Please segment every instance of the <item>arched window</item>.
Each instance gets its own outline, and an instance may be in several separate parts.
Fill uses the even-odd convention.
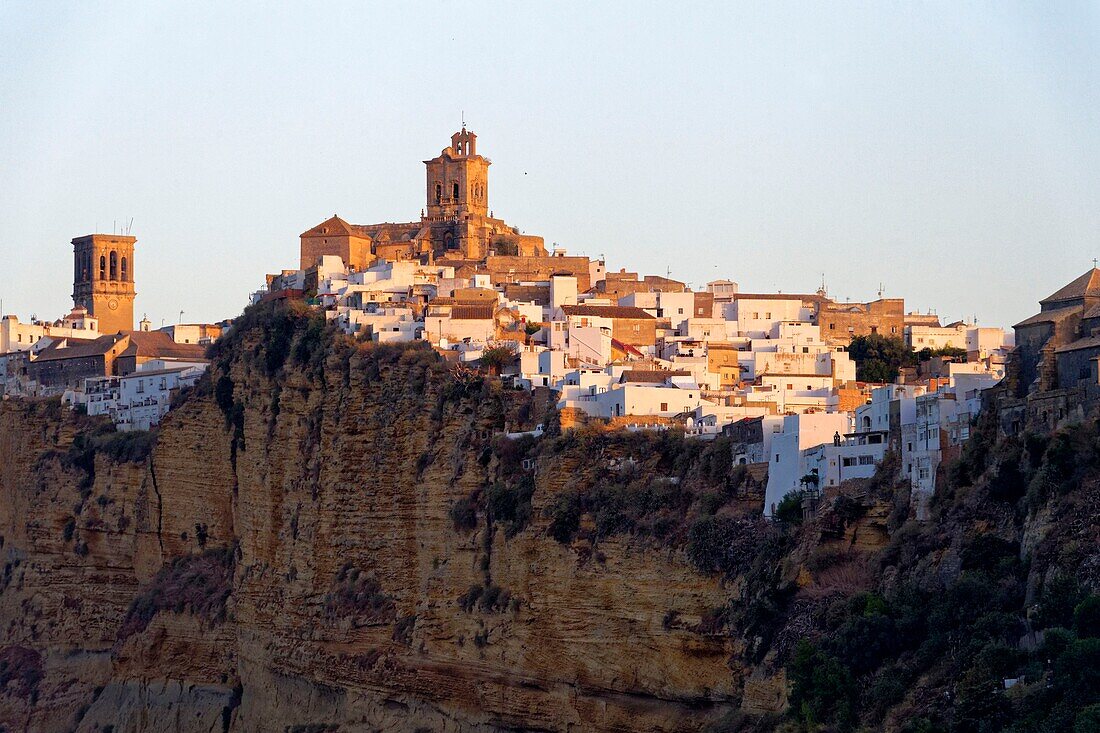
[[[101,255],[99,263],[99,279],[101,280],[106,279],[106,258]]]
[[[456,181],[453,185],[453,199],[457,202],[459,198],[459,185]]]
[[[121,281],[128,281],[128,274],[127,259],[125,256],[121,258]]]
[[[439,183],[437,183],[436,186],[435,196],[437,205],[441,203],[442,195],[442,185]]]
[[[110,280],[114,281],[118,279],[118,267],[117,254],[115,251],[111,251],[109,255],[110,269]]]

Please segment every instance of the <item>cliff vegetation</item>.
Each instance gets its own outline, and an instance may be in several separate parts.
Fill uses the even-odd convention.
[[[56,402],[11,401],[0,404],[0,624],[0,730],[145,731],[395,730],[795,731],[1096,731],[1100,714],[1100,429],[1094,421],[1057,432],[998,441],[988,414],[959,460],[944,467],[929,523],[908,519],[908,488],[889,461],[875,478],[827,493],[808,520],[793,503],[779,523],[762,520],[762,477],[734,464],[727,441],[700,442],[675,431],[632,433],[594,425],[562,431],[549,393],[510,391],[485,370],[449,364],[428,347],[364,344],[336,333],[316,310],[285,303],[250,308],[211,350],[212,367],[197,387],[182,395],[156,433],[115,433],[105,423],[62,410]],[[541,423],[544,434],[506,438]]]

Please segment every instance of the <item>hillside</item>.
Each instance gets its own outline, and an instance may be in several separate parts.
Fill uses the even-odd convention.
[[[675,433],[633,434],[589,428],[561,433],[547,394],[506,391],[493,379],[444,364],[430,348],[362,345],[333,333],[309,310],[252,308],[215,348],[209,377],[181,400],[155,434],[118,435],[103,423],[61,410],[57,402],[0,403],[0,624],[0,720],[9,731],[189,731],[804,730],[1096,730],[1100,657],[1100,521],[1100,440],[1092,423],[1057,434],[996,443],[988,416],[961,460],[945,472],[931,523],[906,522],[907,488],[880,477],[826,497],[816,517],[805,523],[771,524],[759,519],[763,488],[732,464],[727,443],[690,441]],[[529,429],[543,421],[547,434],[508,441],[501,433]]]

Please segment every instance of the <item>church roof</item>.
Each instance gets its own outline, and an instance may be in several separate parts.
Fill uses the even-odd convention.
[[[374,239],[382,242],[391,241],[408,241],[421,235],[421,226],[420,222],[400,223],[393,223],[389,222],[367,225],[361,225],[351,224],[335,215],[299,235],[303,237],[338,236],[353,236]]]
[[[1100,297],[1100,269],[1093,268],[1040,302],[1042,304],[1052,303],[1069,300],[1081,299],[1087,297]]]
[[[1060,346],[1055,349],[1056,353],[1076,351],[1086,349],[1094,349],[1100,352],[1100,336],[1091,336],[1076,340],[1070,343]]]
[[[1079,306],[1069,306],[1062,308],[1054,309],[1043,311],[1016,324],[1014,328],[1033,325],[1041,323],[1054,323],[1060,321],[1069,316],[1079,313],[1081,309]]]
[[[335,214],[333,216],[299,235],[302,237],[331,235],[352,235],[356,234],[350,224]]]
[[[48,361],[81,358],[106,354],[117,342],[126,337],[121,334],[102,335],[95,339],[63,338],[53,342],[40,351],[35,361]]]
[[[128,331],[124,334],[129,335],[129,344],[119,356],[130,356],[154,358],[173,358],[195,360],[205,360],[205,347],[197,344],[183,344],[175,342],[168,333],[161,331]]]

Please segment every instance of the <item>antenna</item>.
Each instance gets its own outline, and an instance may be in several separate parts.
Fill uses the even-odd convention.
[[[882,282],[880,281],[878,292],[878,295],[879,299],[882,299],[884,291],[884,286]]]
[[[461,119],[462,129],[465,129],[465,125],[464,110],[462,110],[461,113]]]
[[[179,313],[179,323],[182,324],[183,322],[184,311],[182,309]]]

